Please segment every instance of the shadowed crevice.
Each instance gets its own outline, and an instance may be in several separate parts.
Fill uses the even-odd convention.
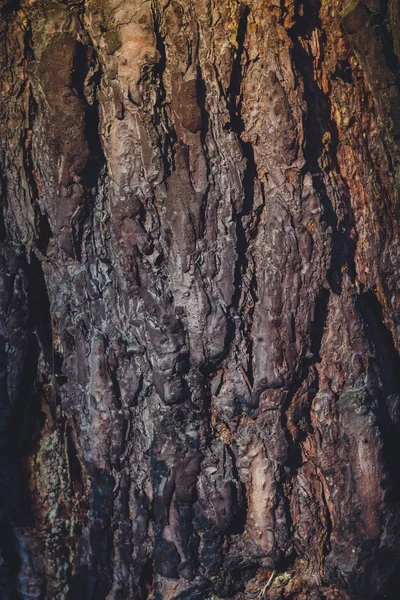
[[[383,461],[387,468],[389,479],[386,483],[388,487],[387,494],[387,499],[395,503],[400,503],[400,472],[398,466],[400,462],[400,356],[394,344],[392,335],[385,323],[381,306],[376,296],[371,289],[359,295],[355,303],[356,309],[364,324],[364,331],[374,357],[377,366],[382,388],[377,386],[378,401],[377,412],[378,427],[381,433],[383,445]]]
[[[100,134],[100,126],[99,105],[96,92],[100,85],[101,77],[101,68],[92,45],[85,45],[78,42],[76,48],[71,76],[71,88],[84,104],[85,121],[84,126],[84,136],[87,142],[88,152],[87,160],[80,177],[85,193],[85,200],[77,218],[73,224],[73,236],[76,254],[78,261],[82,260],[83,243],[86,223],[92,216],[96,196],[103,177],[106,164],[105,156],[102,148]],[[93,99],[89,102],[85,90],[86,86],[93,86]],[[90,69],[94,70],[88,81]]]
[[[341,179],[341,193],[346,205],[344,215],[338,216],[327,189],[325,181],[326,177],[325,170],[321,167],[320,158],[327,152],[332,171],[339,171],[336,156],[339,141],[337,128],[335,122],[331,119],[332,110],[330,98],[321,88],[315,76],[315,68],[314,57],[301,40],[310,41],[315,30],[320,34],[321,44],[326,40],[325,34],[320,30],[319,10],[321,5],[320,0],[313,0],[304,6],[303,14],[299,14],[299,5],[296,9],[296,21],[292,28],[287,31],[293,44],[292,57],[295,68],[303,81],[304,89],[304,97],[307,107],[307,111],[304,117],[304,140],[303,150],[306,163],[303,169],[303,173],[311,173],[313,186],[319,197],[324,210],[323,214],[327,227],[331,227],[332,243],[331,263],[327,274],[327,278],[333,293],[341,295],[343,274],[344,269],[353,282],[355,277],[354,257],[356,244],[349,234],[355,221],[350,203],[350,192],[347,183]],[[343,71],[342,76],[348,80],[353,78],[348,64],[342,64]],[[324,141],[329,134],[329,149],[326,150]]]

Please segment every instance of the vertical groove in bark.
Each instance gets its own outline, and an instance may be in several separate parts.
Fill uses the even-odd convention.
[[[398,2],[344,2],[178,1],[94,0],[76,1],[0,1],[1,86],[0,419],[0,585],[3,598],[87,599],[336,598],[397,598],[399,561],[399,348],[399,79]]]

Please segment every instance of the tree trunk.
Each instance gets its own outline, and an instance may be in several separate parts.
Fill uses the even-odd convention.
[[[87,600],[116,599],[193,600],[265,598],[320,599],[398,599],[400,580],[400,284],[399,206],[400,200],[400,5],[398,0],[304,0],[179,0],[1,0],[1,95],[0,412],[0,594],[3,599]]]

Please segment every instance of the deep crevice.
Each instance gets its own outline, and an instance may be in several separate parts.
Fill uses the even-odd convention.
[[[152,3],[153,26],[156,39],[156,48],[160,56],[160,60],[153,68],[152,73],[154,82],[156,85],[158,97],[154,107],[153,116],[154,124],[159,134],[159,141],[160,155],[163,162],[164,172],[164,182],[168,179],[175,168],[175,147],[177,143],[176,133],[173,127],[170,123],[164,108],[164,103],[166,96],[166,92],[163,83],[163,74],[165,70],[167,61],[164,40],[161,32],[159,15],[156,6]],[[160,127],[163,121],[168,133]]]
[[[235,266],[233,307],[238,310],[241,294],[242,276],[247,271],[248,265],[247,251],[248,245],[246,230],[243,224],[243,218],[251,213],[254,201],[254,183],[257,176],[257,171],[252,144],[243,140],[241,136],[245,129],[245,125],[241,113],[241,106],[242,102],[241,91],[243,76],[242,60],[245,53],[245,41],[250,11],[250,7],[246,6],[242,9],[242,14],[240,18],[237,36],[237,52],[232,68],[230,82],[227,92],[227,106],[230,116],[230,128],[236,135],[241,148],[243,156],[246,160],[246,165],[243,175],[243,204],[240,210],[235,214],[237,245],[237,258]]]
[[[314,317],[310,333],[310,351],[312,355],[310,358],[303,359],[302,373],[295,384],[289,390],[282,408],[282,428],[285,433],[288,445],[288,465],[291,471],[292,475],[295,475],[302,464],[302,457],[301,444],[305,439],[311,430],[310,417],[310,412],[312,401],[318,391],[318,372],[315,365],[321,361],[320,352],[324,330],[328,314],[328,306],[330,295],[329,291],[322,288],[315,304]],[[294,440],[289,430],[287,413],[297,393],[308,378],[311,373],[315,379],[312,386],[308,391],[308,401],[299,408],[300,414],[298,420],[305,419],[305,426],[303,429],[297,427],[298,438]]]
[[[353,73],[350,65],[348,60],[340,60],[335,71],[332,75],[332,79],[342,79],[345,83],[349,83],[349,84],[353,83]]]
[[[32,326],[33,330],[36,334],[42,349],[44,357],[46,361],[49,372],[53,372],[55,368],[53,352],[53,347],[51,317],[50,303],[43,271],[42,267],[36,255],[32,253],[30,259],[30,263],[27,268],[29,291],[29,309],[32,321]]]
[[[51,239],[53,238],[53,233],[51,228],[50,221],[47,215],[42,213],[38,205],[36,203],[35,210],[36,238],[36,247],[45,257],[47,253],[47,249]]]
[[[331,538],[333,530],[333,522],[326,495],[324,486],[322,482],[320,482],[322,489],[322,498],[323,504],[325,508],[325,514],[326,526],[325,530],[326,532],[326,536],[324,542],[323,550],[324,556],[327,556],[331,550]]]
[[[6,207],[7,197],[8,192],[7,187],[7,182],[5,178],[0,173],[0,243],[5,245],[7,237],[7,232],[4,219],[4,211]]]
[[[385,57],[386,65],[393,74],[395,78],[396,87],[400,88],[400,62],[394,50],[393,35],[388,26],[388,11],[389,9],[388,2],[382,2],[380,5],[380,13],[374,14],[368,10],[373,26],[374,32],[381,41]]]
[[[208,194],[210,186],[211,169],[206,138],[209,128],[209,116],[206,107],[206,95],[207,97],[206,85],[202,75],[200,65],[198,65],[197,70],[196,93],[196,99],[201,111],[201,122],[200,139],[205,161],[206,167],[207,187],[203,195],[200,211],[199,220],[199,228],[198,237],[199,239],[204,236],[206,224],[206,213],[208,198]]]
[[[18,11],[20,8],[20,4],[21,4],[20,0],[6,0],[5,4],[1,7],[1,11],[2,11],[4,15],[9,15],[13,12]]]
[[[95,200],[102,177],[106,163],[105,156],[102,148],[100,134],[100,127],[99,104],[96,93],[101,81],[101,68],[92,45],[86,45],[78,43],[75,51],[73,70],[71,74],[71,87],[79,98],[84,102],[85,114],[84,135],[88,145],[88,156],[84,167],[80,175],[85,192],[85,201],[78,216],[73,228],[73,236],[76,254],[78,261],[82,261],[82,249],[85,224],[92,214]],[[94,89],[92,104],[88,101],[85,92],[85,85],[92,85]],[[97,66],[89,82],[86,81],[90,68]]]
[[[145,561],[143,566],[141,567],[139,584],[142,595],[144,600],[146,600],[152,594],[154,578],[154,567],[153,560],[150,558]]]
[[[364,331],[372,351],[383,387],[377,386],[378,401],[377,414],[377,422],[382,436],[384,464],[387,466],[391,487],[387,492],[387,499],[396,503],[400,502],[400,472],[398,467],[400,460],[400,418],[393,420],[390,414],[388,403],[393,400],[396,405],[395,410],[400,410],[400,357],[394,343],[392,335],[385,323],[380,303],[372,290],[368,290],[358,296],[354,305],[364,324]]]
[[[332,246],[331,263],[327,275],[327,279],[333,292],[340,295],[342,288],[343,272],[346,270],[351,280],[355,278],[354,256],[355,252],[355,242],[351,239],[350,234],[354,220],[349,200],[350,194],[346,181],[342,181],[343,192],[342,197],[348,199],[339,219],[328,193],[324,179],[324,171],[320,166],[319,161],[325,150],[324,140],[327,133],[330,137],[328,157],[332,168],[336,168],[336,152],[338,144],[338,134],[336,126],[331,117],[331,106],[329,97],[321,90],[314,76],[314,66],[313,57],[301,43],[300,38],[310,39],[313,31],[317,30],[320,26],[319,16],[320,0],[312,0],[312,2],[304,5],[304,14],[300,15],[297,8],[296,20],[295,24],[288,32],[293,44],[292,56],[294,65],[302,79],[304,86],[304,96],[307,106],[307,113],[304,119],[305,142],[303,150],[306,163],[303,169],[303,174],[310,173],[313,181],[313,186],[319,197],[323,206],[326,225],[332,229]],[[344,65],[345,72],[348,79],[348,68]]]
[[[32,138],[26,130],[25,132],[25,139],[23,144],[21,144],[23,149],[23,156],[25,171],[25,175],[28,181],[32,203],[36,201],[39,196],[39,192],[35,178],[35,168],[32,155]],[[38,106],[31,90],[29,96],[28,114],[29,124],[29,128],[32,132],[34,121],[38,111]]]
[[[16,587],[17,578],[21,565],[21,560],[17,546],[17,540],[11,523],[6,519],[0,518],[0,593],[3,598],[15,600],[22,600],[21,595],[17,592]],[[2,470],[0,462],[0,484],[3,484]]]
[[[66,428],[67,455],[68,459],[70,479],[74,494],[78,493],[82,496],[84,487],[82,477],[82,469],[77,450],[73,434],[72,426],[69,423]]]
[[[232,504],[234,508],[234,513],[231,524],[224,534],[227,539],[232,535],[242,534],[245,530],[248,507],[248,501],[246,493],[245,484],[240,479],[236,463],[236,457],[232,449],[228,444],[225,448],[231,459],[232,469],[232,473],[236,482],[235,495],[235,500]]]
[[[246,161],[246,166],[242,177],[243,193],[243,203],[239,210],[234,209],[234,219],[236,226],[236,249],[237,255],[234,273],[234,290],[231,313],[227,315],[228,319],[225,349],[229,349],[235,337],[237,325],[235,317],[241,308],[240,303],[242,292],[243,278],[249,267],[248,251],[250,239],[255,236],[256,230],[251,228],[248,233],[242,219],[252,214],[254,202],[254,186],[257,175],[257,170],[252,143],[242,140],[242,134],[246,128],[241,112],[242,98],[243,64],[243,58],[246,54],[245,43],[250,12],[249,6],[241,4],[241,14],[238,27],[236,56],[233,62],[230,80],[226,96],[228,109],[230,117],[230,122],[226,127],[235,133],[241,148],[242,154]],[[251,386],[253,385],[252,358],[252,341],[248,342],[247,348],[249,359],[247,375]],[[251,323],[252,313],[248,319]],[[249,293],[253,293],[250,286]],[[243,336],[249,340],[248,335]]]

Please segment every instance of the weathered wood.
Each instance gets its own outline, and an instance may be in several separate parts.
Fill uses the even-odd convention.
[[[80,1],[2,0],[0,24],[1,97],[0,408],[0,594],[3,599],[90,600],[112,599],[201,600],[224,598],[367,599],[398,598],[400,558],[400,347],[399,230],[400,56],[398,0],[323,1],[225,0]]]

